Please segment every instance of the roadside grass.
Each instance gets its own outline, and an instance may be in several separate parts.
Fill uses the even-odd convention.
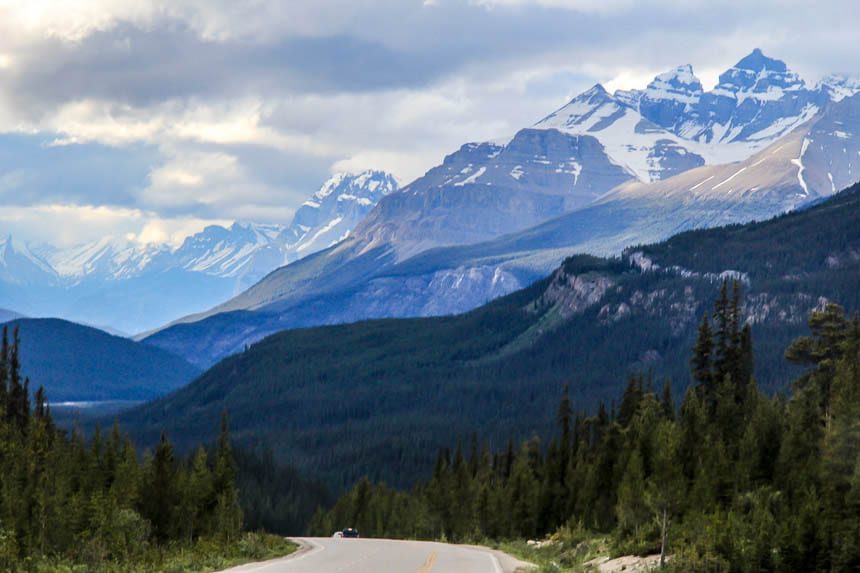
[[[297,550],[297,545],[280,536],[262,533],[246,533],[238,540],[229,544],[213,539],[198,540],[194,545],[172,546],[159,549],[149,549],[133,561],[121,561],[100,559],[98,551],[87,551],[88,557],[77,561],[60,558],[49,558],[29,559],[20,565],[19,571],[30,573],[208,573],[222,570],[248,563],[286,556]]]

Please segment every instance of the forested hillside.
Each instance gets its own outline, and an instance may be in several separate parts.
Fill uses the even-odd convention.
[[[467,454],[462,444],[439,451],[431,477],[404,493],[363,479],[328,512],[322,510],[313,518],[312,533],[325,534],[336,524],[349,523],[368,536],[446,539],[457,541],[535,538],[561,530],[562,543],[547,548],[557,571],[584,560],[593,549],[588,540],[600,535],[609,536],[613,553],[662,554],[672,571],[857,571],[860,566],[860,319],[845,317],[841,307],[832,303],[810,317],[810,334],[793,340],[785,357],[807,369],[794,383],[792,399],[768,396],[757,387],[751,373],[755,344],[748,327],[741,327],[740,300],[724,289],[711,316],[702,321],[690,358],[693,383],[677,405],[668,384],[656,389],[653,379],[640,375],[631,376],[611,411],[603,404],[589,414],[573,409],[566,388],[555,412],[546,415],[556,429],[548,445],[535,438],[493,453],[474,436]]]
[[[508,439],[550,435],[552,423],[546,417],[566,384],[576,409],[590,409],[616,398],[630,372],[650,372],[659,385],[668,377],[675,395],[682,395],[689,384],[688,352],[704,313],[708,312],[724,278],[737,278],[744,286],[743,317],[758,342],[754,371],[760,387],[768,395],[787,390],[799,370],[781,357],[790,340],[803,332],[809,313],[829,301],[840,301],[850,313],[860,308],[858,277],[860,245],[860,194],[857,186],[818,206],[761,223],[686,233],[661,244],[630,249],[621,260],[572,256],[552,277],[465,315],[427,319],[367,321],[349,325],[289,331],[275,335],[224,361],[176,393],[129,412],[121,418],[145,444],[155,441],[162,426],[189,444],[211,435],[221,410],[229,409],[239,443],[253,438],[269,445],[278,459],[316,473],[335,489],[348,487],[363,475],[404,487],[430,472],[432,452],[476,431],[497,449]]]
[[[34,386],[44,386],[53,401],[134,400],[150,399],[165,394],[182,386],[192,380],[200,371],[181,358],[166,351],[110,334],[97,329],[58,319],[19,319],[9,323],[9,328],[19,328],[21,332],[22,364]]]

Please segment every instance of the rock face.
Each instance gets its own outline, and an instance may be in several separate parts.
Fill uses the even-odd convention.
[[[386,197],[372,213],[355,228],[354,237],[366,247],[382,244],[392,245],[401,258],[434,247],[477,242],[526,228],[589,203],[607,191],[633,178],[622,167],[613,163],[595,137],[564,134],[556,130],[523,129],[504,145],[489,143],[463,145],[457,152],[446,157],[443,163],[399,192]]]

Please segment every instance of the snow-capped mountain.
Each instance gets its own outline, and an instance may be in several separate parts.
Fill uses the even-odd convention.
[[[248,286],[275,268],[285,263],[285,246],[277,240],[284,227],[279,225],[247,224],[235,223],[227,228],[217,225],[208,226],[201,232],[186,238],[182,245],[168,256],[168,265],[174,265],[191,272],[201,273],[225,279],[236,279],[240,286]]]
[[[836,102],[860,92],[860,76],[856,76],[841,74],[831,74],[822,79],[817,89],[827,94],[832,101]]]
[[[500,141],[466,144],[416,181],[384,198],[346,240],[309,258],[276,270],[255,286],[216,308],[187,319],[194,327],[167,330],[152,337],[152,342],[182,348],[188,359],[203,364],[283,328],[385,317],[423,316],[463,312],[545,275],[573,252],[616,253],[628,245],[659,240],[683,230],[767,218],[821,199],[860,179],[860,82],[844,76],[830,76],[812,89],[784,64],[755,50],[721,75],[716,88],[706,92],[690,66],[684,65],[659,75],[645,89],[611,93],[596,85],[538,123]]]
[[[65,249],[60,249],[44,246],[39,250],[44,253],[44,257],[60,277],[69,282],[74,282],[86,279],[93,280],[112,280],[136,277],[147,270],[152,270],[153,262],[170,253],[170,249],[167,245],[143,244],[125,239],[115,239],[110,236],[93,242]]]
[[[536,124],[536,128],[546,130],[557,130],[563,133],[592,136],[598,140],[611,160],[622,166],[632,176],[643,181],[653,181],[663,179],[705,163],[705,157],[693,150],[696,146],[645,118],[634,108],[629,105],[629,99],[625,102],[613,97],[599,84],[575,98],[566,105]],[[678,102],[670,101],[670,106]]]
[[[60,281],[57,273],[48,262],[38,255],[26,244],[16,240],[10,235],[0,241],[0,281],[17,286],[42,285],[54,285]]]
[[[813,117],[829,99],[824,93],[807,89],[805,82],[796,74],[788,69],[784,62],[767,57],[757,48],[730,69],[720,75],[718,83],[712,91],[691,96],[690,106],[683,121],[676,123],[674,131],[687,139],[705,143],[747,143],[755,150],[762,148]]]
[[[768,57],[757,49],[719,76],[719,84],[706,93],[690,65],[680,66],[658,76],[643,90],[618,91],[611,96],[598,84],[538,123],[535,127],[595,136],[604,146],[609,156],[642,182],[658,181],[704,164],[719,164],[743,160],[810,120],[831,101],[857,91],[860,85],[853,85],[850,78],[832,78],[830,83],[812,90],[782,62]]]
[[[348,237],[353,228],[368,214],[383,197],[398,190],[399,185],[395,177],[385,172],[369,170],[358,174],[339,173],[333,176],[307,201],[298,209],[290,226],[282,231],[278,239],[286,245],[287,263],[336,244]]]
[[[228,227],[213,225],[185,239],[179,247],[162,244],[143,244],[123,238],[107,237],[87,244],[61,249],[45,245],[34,247],[8,237],[0,241],[0,294],[3,300],[30,315],[56,316],[131,332],[153,328],[185,314],[206,309],[249,287],[276,268],[330,246],[348,236],[357,222],[375,206],[379,199],[397,189],[397,183],[391,175],[376,170],[356,174],[337,174],[325,183],[296,213],[291,225],[235,223]],[[171,297],[169,303],[158,298]]]

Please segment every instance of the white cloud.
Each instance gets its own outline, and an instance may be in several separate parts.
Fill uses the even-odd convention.
[[[100,239],[106,236],[121,237],[142,243],[163,242],[178,246],[184,238],[212,224],[229,225],[233,221],[222,219],[202,219],[191,217],[161,218],[158,214],[138,209],[114,208],[105,206],[48,204],[29,207],[0,207],[0,224],[6,233],[24,237],[35,243],[45,243],[60,247],[69,247]]]
[[[117,230],[145,237],[173,236],[186,225],[161,222],[248,219],[288,222],[294,210],[332,170],[384,167],[408,183],[466,142],[508,137],[552,111],[593,83],[602,82],[610,90],[644,87],[658,72],[690,62],[707,89],[721,72],[758,45],[812,80],[829,71],[858,72],[853,30],[860,26],[860,14],[849,1],[764,0],[754,3],[732,0],[671,2],[667,0],[337,0],[300,1],[254,0],[0,0],[0,133],[43,133],[51,145],[103,145],[137,153],[143,147],[154,155],[147,180],[116,191],[125,203],[74,208],[74,217],[91,217],[92,226],[69,224],[82,236],[93,230]],[[0,209],[11,190],[28,186],[26,168],[0,164]],[[28,219],[42,235],[59,232],[58,217],[45,214],[45,222]],[[66,202],[96,201],[84,189]],[[100,164],[91,177],[102,181],[112,176]],[[302,44],[297,58],[293,41],[312,39],[322,43]],[[221,56],[239,53],[234,62],[211,56],[219,48]],[[355,65],[346,71],[341,64],[346,56],[355,57]],[[109,215],[86,215],[103,206]],[[162,52],[161,40],[175,42]]]
[[[487,8],[506,7],[535,6],[540,6],[554,8],[560,8],[580,12],[608,13],[615,12],[630,8],[636,4],[636,0],[470,0],[471,4]]]

